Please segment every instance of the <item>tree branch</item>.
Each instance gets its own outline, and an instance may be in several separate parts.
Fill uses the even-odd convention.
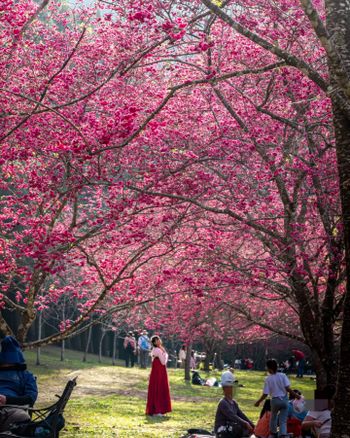
[[[231,27],[239,33],[254,42],[261,47],[282,59],[289,65],[294,67],[303,72],[325,92],[327,92],[328,84],[309,64],[277,46],[271,43],[243,26],[232,18],[219,7],[210,0],[201,0],[203,4]]]

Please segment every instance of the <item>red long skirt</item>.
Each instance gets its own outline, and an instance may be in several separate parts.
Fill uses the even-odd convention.
[[[171,404],[170,393],[167,373],[166,366],[161,364],[159,358],[154,358],[150,375],[149,381],[147,402],[146,411],[146,415],[163,414],[172,411]]]

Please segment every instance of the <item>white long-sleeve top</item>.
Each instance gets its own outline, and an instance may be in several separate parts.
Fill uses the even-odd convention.
[[[180,349],[179,354],[179,360],[182,362],[186,360],[186,350],[182,349]]]
[[[152,360],[157,357],[158,357],[162,365],[166,365],[166,364],[168,360],[168,353],[160,348],[158,347],[154,347],[151,353],[152,359]]]

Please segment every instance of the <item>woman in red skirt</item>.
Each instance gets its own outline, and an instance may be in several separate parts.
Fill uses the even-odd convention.
[[[162,344],[161,339],[157,336],[152,336],[151,341],[153,348],[151,353],[152,359],[152,367],[149,380],[147,404],[146,409],[146,415],[161,416],[168,412],[171,412],[171,403],[169,386],[166,365],[168,359],[168,355]]]

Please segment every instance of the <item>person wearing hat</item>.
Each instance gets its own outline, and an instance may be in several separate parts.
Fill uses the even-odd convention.
[[[254,430],[254,425],[240,409],[237,402],[233,398],[233,387],[235,380],[234,375],[229,371],[225,371],[222,375],[221,380],[224,396],[219,402],[216,413],[214,430],[217,438],[238,438],[251,436]]]
[[[27,368],[23,354],[17,340],[11,336],[7,336],[1,341],[0,364],[0,431],[8,430],[9,425],[15,423],[31,420],[27,410],[5,405],[33,406],[38,396],[38,389],[34,375],[25,368]]]
[[[134,365],[137,353],[136,344],[136,340],[132,332],[128,332],[127,335],[124,340],[123,344],[125,351],[125,361],[126,367],[129,367],[129,362],[131,367],[134,367]]]

